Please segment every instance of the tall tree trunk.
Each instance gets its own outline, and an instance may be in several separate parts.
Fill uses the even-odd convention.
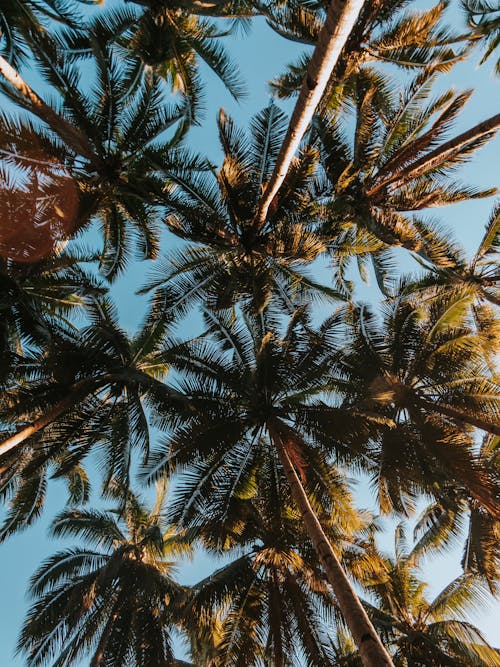
[[[96,157],[95,152],[90,142],[84,134],[77,128],[56,112],[40,98],[34,90],[26,83],[15,69],[0,55],[0,74],[25,98],[29,101],[32,111],[42,120],[60,137],[71,147],[86,158],[95,161]]]
[[[269,207],[284,181],[292,160],[305,133],[328,82],[336,63],[363,6],[365,0],[331,0],[325,23],[320,33],[317,44],[308,67],[290,122],[285,138],[282,145],[272,174],[266,186],[256,213],[256,222],[260,225],[264,224]]]
[[[436,167],[454,155],[458,153],[469,144],[476,140],[493,135],[497,132],[500,127],[500,113],[478,124],[467,131],[444,143],[420,158],[416,160],[404,170],[395,173],[377,183],[366,192],[368,197],[375,197],[382,194],[387,186],[399,187],[420,176],[429,170]]]
[[[88,379],[74,385],[68,395],[58,402],[50,409],[28,426],[24,427],[17,432],[0,443],[0,457],[6,454],[13,449],[20,446],[29,438],[43,429],[80,402],[88,393],[94,383],[90,384]]]
[[[425,410],[437,413],[471,425],[484,431],[500,437],[500,424],[496,423],[496,424],[451,406],[445,405],[421,398],[418,398],[418,402]]]
[[[341,611],[358,649],[364,667],[394,667],[392,660],[383,645],[349,581],[311,505],[297,473],[291,461],[281,435],[278,429],[270,429],[272,439],[285,473],[294,500],[301,513],[306,530],[320,559],[329,582],[337,599]]]

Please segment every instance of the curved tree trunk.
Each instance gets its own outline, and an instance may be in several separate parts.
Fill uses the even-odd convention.
[[[419,398],[418,403],[428,411],[434,412],[468,424],[489,433],[500,436],[500,424],[493,423],[451,406],[445,405],[428,400]]]
[[[364,4],[364,0],[331,0],[325,23],[320,33],[317,44],[307,70],[290,122],[285,138],[282,145],[272,174],[266,186],[256,213],[256,222],[260,225],[265,223],[269,207],[284,181],[292,160],[306,131],[344,46]]]
[[[23,427],[15,434],[0,442],[0,457],[6,454],[13,449],[20,446],[29,438],[43,429],[80,402],[88,393],[92,385],[87,381],[83,381],[74,385],[69,394],[57,403],[50,409],[28,426]]]
[[[40,98],[30,86],[26,83],[15,69],[0,55],[0,74],[25,98],[29,101],[32,111],[72,148],[85,157],[92,160],[96,159],[95,152],[89,140],[77,128],[56,112]]]
[[[130,368],[124,373],[108,373],[97,378],[85,379],[71,386],[69,393],[46,412],[28,426],[23,427],[15,434],[0,442],[0,458],[13,449],[21,445],[30,437],[52,423],[66,412],[75,406],[89,394],[98,390],[111,381],[126,383],[126,381],[148,383],[155,385],[168,392],[168,396],[174,406],[196,412],[195,406],[180,393],[154,378],[140,371],[135,371]]]
[[[497,132],[500,127],[500,113],[481,122],[463,133],[444,143],[420,158],[416,160],[405,169],[390,176],[377,183],[371,188],[366,193],[368,197],[374,197],[390,185],[394,187],[399,187],[422,175],[427,171],[436,167],[454,155],[458,153],[469,144],[479,139],[492,136]]]
[[[376,632],[367,614],[349,581],[311,505],[297,473],[287,453],[286,446],[277,430],[272,429],[271,434],[272,439],[289,484],[293,499],[300,511],[308,534],[324,568],[328,580],[333,590],[344,618],[358,649],[360,656],[365,667],[394,667],[393,663]]]

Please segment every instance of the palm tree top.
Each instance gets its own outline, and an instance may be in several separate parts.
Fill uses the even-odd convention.
[[[117,485],[111,490],[122,499],[126,498],[120,509],[100,511],[94,510],[68,509],[55,518],[52,530],[53,536],[78,538],[83,545],[57,553],[46,561],[32,577],[30,591],[35,601],[27,616],[18,647],[25,654],[32,665],[46,665],[56,656],[66,664],[87,658],[92,666],[129,664],[139,667],[155,664],[159,667],[169,667],[174,661],[169,632],[180,620],[180,609],[185,598],[185,589],[175,581],[175,561],[191,553],[190,540],[165,523],[163,513],[167,486],[163,482],[158,487],[155,507],[151,510],[135,495]]]
[[[405,667],[414,664],[436,667],[444,665],[465,665],[487,666],[500,664],[500,652],[489,645],[477,628],[465,620],[467,612],[489,603],[484,584],[470,573],[462,575],[452,581],[432,598],[426,596],[427,585],[418,575],[418,556],[408,546],[403,525],[399,524],[395,533],[395,557],[385,556],[382,568],[371,577],[368,573],[365,586],[373,597],[374,603],[366,603],[377,627],[384,628],[388,642],[394,646],[394,665]]]

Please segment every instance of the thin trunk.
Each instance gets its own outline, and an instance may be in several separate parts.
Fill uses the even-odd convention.
[[[115,622],[118,617],[120,609],[115,607],[114,612],[110,616],[107,622],[102,634],[95,652],[91,660],[89,667],[99,667],[102,663],[103,658],[105,649]]]
[[[74,385],[68,395],[57,403],[50,409],[28,426],[24,427],[17,432],[0,443],[0,457],[6,454],[13,449],[23,444],[26,440],[52,423],[63,414],[76,405],[83,399],[92,385],[86,380]]]
[[[458,153],[470,143],[485,136],[494,134],[500,127],[500,113],[499,113],[480,123],[465,132],[450,140],[418,159],[410,165],[403,171],[395,173],[379,182],[369,189],[366,193],[368,197],[373,197],[384,192],[387,186],[399,187],[433,169],[454,155]]]
[[[264,224],[269,207],[284,181],[292,160],[305,133],[328,82],[336,63],[363,6],[365,0],[332,0],[315,49],[305,75],[296,105],[293,112],[287,132],[279,153],[272,175],[266,186],[256,213],[256,222],[260,225]]]
[[[32,111],[72,148],[85,157],[92,160],[96,160],[95,152],[91,144],[85,135],[80,132],[77,128],[56,112],[40,98],[34,90],[26,83],[15,69],[0,55],[0,74],[25,98],[30,102]]]
[[[325,570],[326,576],[333,590],[344,618],[358,649],[364,667],[394,667],[392,660],[383,645],[361,603],[350,583],[311,505],[297,473],[288,455],[286,447],[278,430],[272,429],[271,435],[290,487],[292,496],[300,511],[308,534]]]
[[[275,571],[272,571],[272,579],[268,583],[269,596],[270,618],[269,624],[270,626],[270,634],[272,637],[274,667],[285,667],[283,648],[281,633],[282,623],[283,619],[281,613],[280,597],[278,588],[278,584]]]
[[[424,408],[429,411],[435,412],[451,418],[455,420],[464,422],[480,429],[484,431],[500,437],[500,424],[496,424],[451,406],[445,405],[428,400],[419,398],[418,403]]]

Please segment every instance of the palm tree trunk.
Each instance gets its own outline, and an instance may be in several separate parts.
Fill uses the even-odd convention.
[[[500,437],[500,424],[495,424],[483,419],[482,418],[460,410],[451,406],[445,405],[428,400],[419,398],[418,403],[428,411],[431,411],[451,418],[455,420],[464,422],[484,431]]]
[[[0,55],[0,74],[25,98],[30,102],[31,110],[71,147],[85,157],[92,160],[96,159],[95,152],[89,140],[73,125],[64,118],[58,114],[37,95],[30,86],[26,83],[15,69]]]
[[[289,457],[284,443],[281,436],[277,430],[271,429],[270,433],[291,490],[292,496],[301,513],[306,530],[325,570],[326,576],[333,590],[344,618],[358,649],[364,667],[394,667],[392,660],[383,645],[349,581],[311,505],[297,473]]]
[[[92,385],[86,380],[74,385],[68,395],[57,403],[50,409],[28,426],[24,427],[17,432],[0,443],[0,458],[13,449],[20,446],[29,438],[43,429],[80,402],[88,393]]]
[[[500,127],[500,113],[499,113],[480,123],[465,132],[450,140],[418,159],[410,165],[404,171],[397,172],[377,183],[371,188],[366,193],[368,197],[374,197],[384,191],[387,186],[399,187],[412,180],[417,178],[426,172],[436,167],[463,149],[469,144],[484,137],[493,136]]]
[[[256,213],[256,222],[260,225],[264,224],[269,207],[284,181],[292,160],[295,155],[324,91],[341,52],[364,4],[364,0],[331,0],[325,23],[320,33],[317,44],[308,67],[290,122],[285,138],[282,145],[272,174],[266,186]]]
[[[101,635],[98,645],[94,654],[91,660],[89,667],[99,667],[102,663],[104,656],[104,652],[110,636],[114,624],[119,614],[119,607],[117,610],[115,606],[115,611],[111,614]]]

